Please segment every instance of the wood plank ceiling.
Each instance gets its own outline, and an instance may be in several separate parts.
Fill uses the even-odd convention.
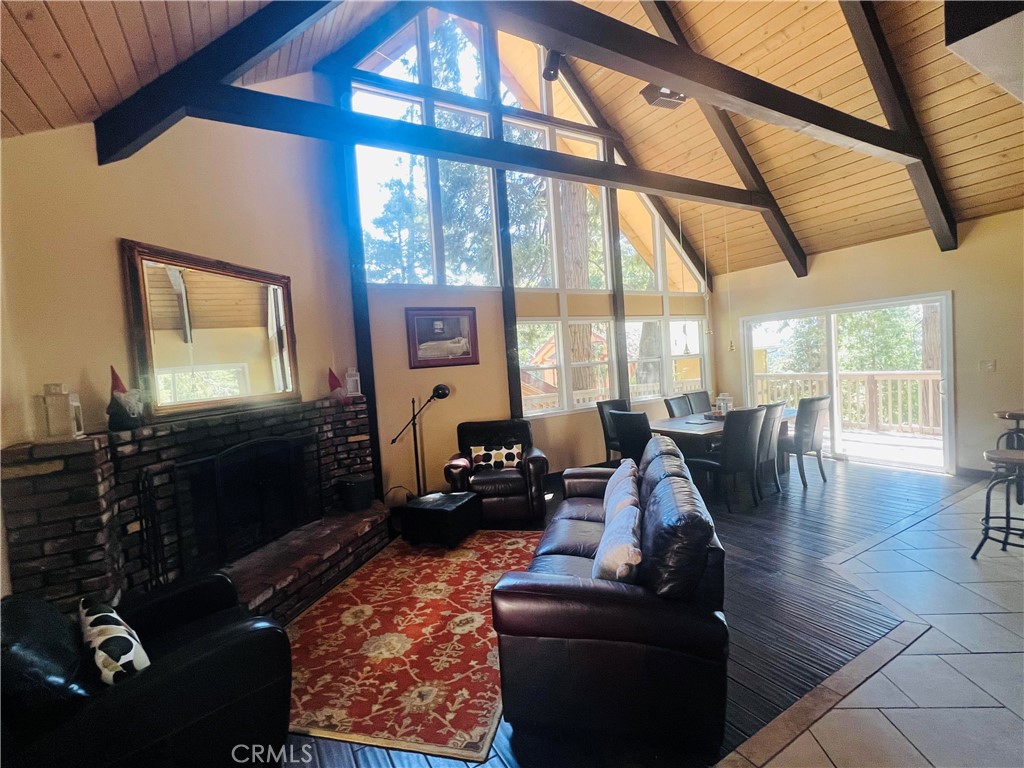
[[[3,137],[90,121],[266,4],[250,0],[230,2],[28,2],[4,0],[1,20]],[[879,16],[958,222],[1024,207],[1024,105],[945,48],[942,2],[876,2]],[[676,0],[670,8],[694,51],[862,119],[886,125],[882,112],[838,3],[819,0],[754,0],[750,1]],[[735,114],[733,121],[801,244],[810,255],[929,228],[906,169]],[[573,68],[639,163],[646,168],[737,187],[742,184],[695,102],[672,111],[651,107],[638,95],[645,83],[580,60],[570,60]],[[705,257],[714,274],[783,261],[785,257],[758,213],[667,200],[683,233]],[[393,4],[388,2],[347,2],[254,68],[240,82],[251,84],[305,71],[344,43]],[[596,10],[654,33],[639,1],[590,2]]]

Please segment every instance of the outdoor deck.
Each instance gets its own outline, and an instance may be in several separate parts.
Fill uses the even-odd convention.
[[[709,506],[727,553],[726,613],[731,635],[727,728],[722,755],[727,753],[896,626],[900,620],[822,563],[823,559],[967,487],[969,481],[935,473],[913,472],[872,465],[826,461],[827,483],[822,482],[816,471],[808,472],[809,488],[803,489],[795,472],[783,477],[783,493],[771,495],[756,509],[742,488],[734,497],[735,514],[729,515],[722,504],[709,499]],[[539,768],[583,766],[682,766],[686,762],[649,744],[602,738],[574,738],[565,733],[549,739],[513,733],[503,721],[485,764],[489,768]],[[405,768],[462,768],[473,765],[462,761],[293,735],[292,744],[313,743],[317,759],[309,766],[327,768]]]

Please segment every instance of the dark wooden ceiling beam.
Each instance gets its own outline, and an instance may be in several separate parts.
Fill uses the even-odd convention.
[[[955,250],[958,246],[957,224],[952,208],[944,191],[936,166],[927,149],[908,94],[872,3],[868,2],[853,2],[848,0],[840,3],[843,12],[887,122],[895,130],[915,138],[926,148],[921,158],[907,165],[907,169],[941,251]]]
[[[747,189],[756,190],[771,197],[773,205],[770,209],[762,211],[762,216],[797,277],[805,277],[808,272],[807,255],[787,221],[727,112],[713,106],[698,101],[698,106]],[[641,5],[659,36],[674,43],[682,49],[692,52],[691,47],[686,39],[667,2],[663,0],[642,0]]]
[[[610,186],[647,194],[756,211],[764,210],[772,202],[760,193],[604,161],[594,160],[542,149],[354,112],[322,104],[226,85],[214,85],[193,89],[186,110],[188,116],[350,144],[359,144],[509,170],[534,172],[569,181]]]
[[[123,159],[133,154],[184,117],[189,98],[195,89],[209,83],[230,82],[242,76],[265,57],[293,38],[301,34],[334,8],[338,2],[274,2],[257,12],[102,115],[94,121],[98,158],[100,165]]]
[[[724,65],[574,2],[533,2],[510,0],[481,3],[444,2],[438,4],[454,13],[534,41],[546,47],[679,92],[713,106],[805,134],[811,138],[905,165],[921,160],[926,151],[921,140],[862,120]]]

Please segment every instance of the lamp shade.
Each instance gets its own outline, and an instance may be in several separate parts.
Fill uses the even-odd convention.
[[[446,399],[451,393],[450,386],[443,384],[437,384],[432,391],[432,398],[437,399]]]

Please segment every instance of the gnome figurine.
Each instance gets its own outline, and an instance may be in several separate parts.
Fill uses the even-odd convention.
[[[333,370],[329,368],[328,384],[329,388],[329,394],[330,398],[338,402],[343,402],[347,401],[347,393],[342,383]]]
[[[121,431],[134,429],[143,425],[143,402],[141,391],[137,389],[128,390],[113,366],[111,366],[111,397],[106,412],[108,416],[108,431]]]

